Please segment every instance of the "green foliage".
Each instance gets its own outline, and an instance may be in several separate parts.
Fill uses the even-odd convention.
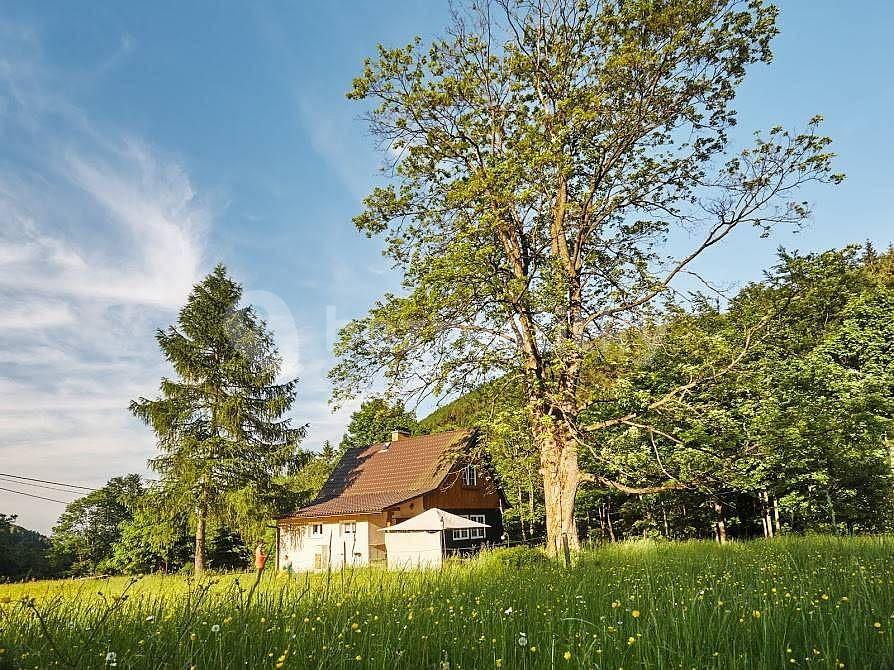
[[[390,403],[385,399],[376,397],[363,402],[358,410],[352,413],[350,421],[340,444],[340,449],[344,450],[389,441],[393,430],[402,429],[414,433],[417,427],[417,421],[414,413],[406,410],[401,403]]]
[[[55,576],[58,572],[56,564],[52,557],[50,540],[39,533],[21,527],[15,524],[16,516],[0,514],[0,580],[17,580],[29,578],[46,578]]]
[[[137,670],[162,668],[303,668],[416,670],[420,668],[525,668],[529,670],[601,668],[694,668],[783,670],[790,667],[886,669],[894,655],[891,614],[894,610],[894,541],[891,537],[847,538],[813,537],[733,544],[630,542],[583,552],[569,571],[554,560],[518,570],[514,564],[495,565],[491,555],[434,570],[394,571],[366,568],[319,574],[265,574],[249,604],[245,602],[250,575],[223,576],[210,581],[153,575],[130,585],[126,578],[0,586],[0,614],[7,667],[46,668],[111,666]]]
[[[142,496],[135,507],[132,519],[123,523],[120,528],[120,538],[114,545],[112,554],[106,564],[111,572],[127,574],[139,574],[159,571],[176,572],[192,557],[193,543],[190,531],[188,510],[173,510],[162,489],[152,486]]]
[[[492,567],[496,571],[504,571],[508,570],[515,571],[521,570],[542,569],[551,562],[543,550],[538,548],[520,546],[508,548],[500,548],[484,551],[477,560],[486,566]]]
[[[275,480],[301,465],[303,457],[297,448],[306,427],[294,427],[286,415],[295,398],[297,380],[278,382],[281,362],[269,332],[251,307],[240,306],[242,290],[220,265],[193,290],[175,325],[157,333],[158,344],[178,376],[174,379],[162,378],[159,398],[132,401],[130,410],[154,430],[161,453],[149,463],[160,474],[166,497],[176,508],[193,510],[197,533],[197,568],[203,569],[204,528],[208,519],[221,521],[251,537],[258,534],[271,514],[277,494]]]
[[[110,566],[106,564],[113,552],[113,548],[120,539],[123,524],[132,520],[135,507],[144,490],[140,475],[133,474],[110,479],[105,486],[82,497],[67,506],[53,530],[52,542],[54,555],[67,574],[79,576],[105,572]]]
[[[851,247],[802,257],[780,251],[780,262],[763,281],[746,286],[721,310],[704,296],[695,296],[688,310],[674,305],[664,317],[596,343],[584,365],[582,395],[591,400],[580,416],[588,423],[636,414],[604,432],[598,444],[584,441],[581,457],[585,468],[605,472],[618,481],[668,479],[682,483],[684,488],[632,498],[605,486],[586,487],[578,499],[578,521],[595,540],[635,536],[702,537],[713,533],[715,501],[722,505],[729,534],[740,538],[762,534],[760,497],[765,493],[777,504],[782,531],[870,532],[890,529],[892,506],[891,434],[894,417],[894,309],[892,303],[894,253]],[[520,423],[517,431],[506,431],[506,417],[523,416],[523,398],[490,383],[422,419],[422,427],[435,429],[457,419],[485,427],[495,464],[514,507],[506,513],[513,538],[521,536],[512,519],[522,505],[515,483],[524,470],[524,457],[506,452],[507,444],[522,445],[531,428]],[[714,374],[710,384],[693,385],[683,394],[669,393],[690,381]],[[737,365],[726,370],[711,367],[733,356],[742,356]],[[542,522],[542,507],[534,520]]]

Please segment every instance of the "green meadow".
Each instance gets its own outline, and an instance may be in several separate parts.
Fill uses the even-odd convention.
[[[254,574],[224,575],[198,581],[176,576],[35,582],[0,586],[0,668],[380,668],[384,669],[577,668],[621,669],[646,668],[894,668],[894,538],[847,538],[811,537],[721,545],[702,542],[672,543],[628,543],[586,550],[569,569],[532,550],[498,550],[433,571],[392,572],[371,568],[316,574],[264,574],[253,593]]]

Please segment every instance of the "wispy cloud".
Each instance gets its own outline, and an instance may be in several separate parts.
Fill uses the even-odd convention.
[[[110,475],[143,470],[152,448],[152,436],[126,413],[128,400],[156,389],[159,376],[166,372],[152,336],[156,328],[168,323],[205,267],[205,238],[210,219],[208,204],[201,201],[182,163],[120,128],[98,126],[65,94],[70,73],[49,68],[41,59],[40,38],[28,27],[0,23],[0,101],[0,174],[0,346],[0,471],[98,485]],[[0,511],[19,513],[22,523],[48,531],[61,508],[0,492]],[[126,34],[108,59],[96,65],[96,76],[123,64],[135,43]]]

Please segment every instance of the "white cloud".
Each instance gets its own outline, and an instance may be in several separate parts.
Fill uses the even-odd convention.
[[[0,299],[0,471],[92,486],[124,472],[146,472],[146,459],[153,454],[153,437],[126,411],[130,399],[154,393],[160,377],[168,371],[154,340],[155,329],[172,322],[191,288],[205,270],[205,242],[210,216],[181,161],[115,127],[96,127],[82,110],[62,95],[69,73],[51,70],[41,62],[39,38],[31,30],[0,23],[0,99],[8,101],[0,110]],[[19,514],[21,524],[48,532],[62,506],[0,491],[0,511]],[[97,73],[122,64],[135,44],[125,35],[110,59],[97,65]]]
[[[74,320],[74,316],[69,306],[63,303],[43,303],[35,301],[22,305],[12,307],[0,312],[0,331],[7,330],[22,330],[51,328],[71,324]]]

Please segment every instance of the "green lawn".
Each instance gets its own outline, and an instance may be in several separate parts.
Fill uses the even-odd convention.
[[[145,577],[130,586],[126,578],[0,586],[0,667],[168,668],[381,668],[385,669],[578,668],[858,668],[894,668],[894,538],[807,538],[719,546],[708,543],[625,544],[586,552],[571,570],[549,562],[526,561],[520,566],[499,552],[430,572],[391,573],[373,568],[319,575],[265,575],[248,606],[244,603],[253,575],[229,576],[197,584],[178,577]]]

